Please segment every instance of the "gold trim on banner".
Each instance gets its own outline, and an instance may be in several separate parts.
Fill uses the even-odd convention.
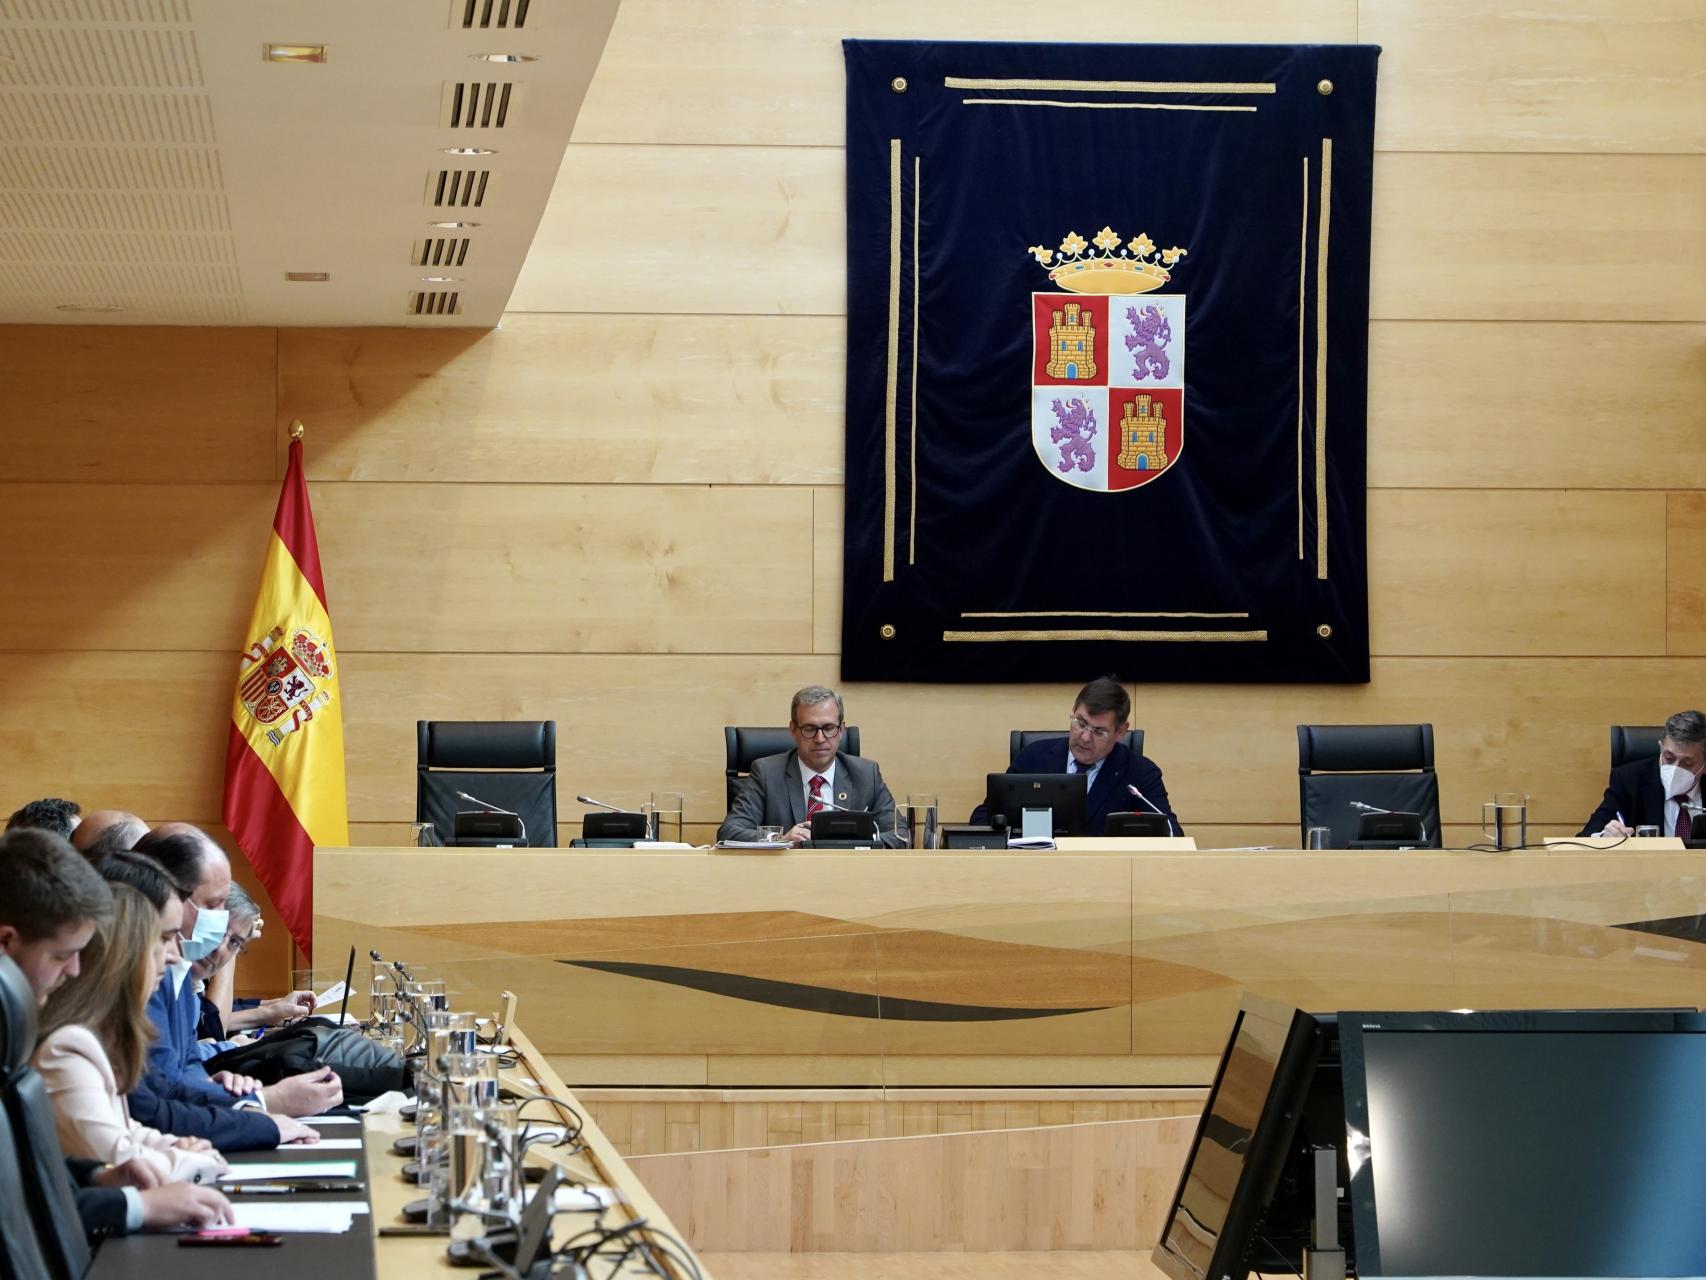
[[[1091,629],[973,631],[943,631],[943,642],[1070,641],[1186,642],[1267,642],[1267,630],[1237,631],[1190,631]]]
[[[1316,366],[1315,477],[1317,529],[1317,579],[1325,581],[1328,577],[1328,508],[1326,438],[1327,433],[1328,385],[1328,264],[1332,162],[1332,138],[1323,138],[1319,190],[1316,290],[1316,329],[1317,343]]]
[[[1231,105],[1128,102],[1099,102],[1014,98],[964,98],[961,105],[1032,105],[1048,107],[1098,109],[1142,109],[1172,111],[1235,113],[1256,113],[1259,109],[1253,106]]]
[[[944,78],[944,87],[952,89],[973,89],[996,90],[1012,89],[1123,93],[1272,94],[1277,92],[1277,82],[1193,82],[1014,79],[995,79],[949,76]]]
[[[890,248],[887,359],[887,375],[885,396],[883,582],[894,581],[897,429],[897,383],[898,377],[901,229],[901,140],[890,139]]]
[[[908,565],[915,565],[917,489],[916,479],[917,459],[917,406],[920,272],[919,264],[921,184],[921,157],[915,155],[914,168],[913,232],[912,255],[912,325],[911,390],[909,421],[911,441],[909,467],[910,496],[909,512]]]
[[[1304,464],[1304,415],[1306,318],[1305,313],[1307,270],[1307,228],[1309,205],[1309,157],[1302,158],[1302,203],[1300,221],[1300,250],[1298,284],[1297,410],[1296,451],[1297,489],[1298,560],[1305,559]]]
[[[1050,611],[1000,611],[962,612],[959,616],[963,619],[994,618],[1061,617],[1112,618],[1249,618],[1248,612],[1192,612],[1188,611],[1172,612],[1126,612],[1054,610]]]

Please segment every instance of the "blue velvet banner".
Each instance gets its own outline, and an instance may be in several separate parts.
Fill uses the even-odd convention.
[[[1133,681],[1367,681],[1365,438],[1370,207],[1377,48],[1364,46],[1041,45],[847,40],[848,353],[843,675],[847,680],[1072,682],[1105,672]]]

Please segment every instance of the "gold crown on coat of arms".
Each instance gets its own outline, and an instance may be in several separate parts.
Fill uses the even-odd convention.
[[[1027,251],[1049,272],[1049,279],[1064,289],[1083,294],[1136,294],[1155,290],[1173,279],[1170,270],[1188,251],[1178,245],[1161,250],[1144,231],[1122,244],[1122,236],[1106,225],[1088,241],[1073,230],[1059,243],[1058,251],[1042,245],[1029,246]]]

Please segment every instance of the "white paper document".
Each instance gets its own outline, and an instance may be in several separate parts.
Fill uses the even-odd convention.
[[[265,1181],[284,1181],[307,1178],[320,1179],[354,1179],[357,1174],[357,1161],[276,1162],[262,1163],[233,1163],[219,1178],[219,1182]]]
[[[349,989],[344,982],[339,981],[323,993],[316,996],[316,1011],[340,1005]]]
[[[303,1117],[300,1122],[316,1128],[322,1127],[344,1125],[357,1125],[361,1123],[359,1117],[347,1116],[328,1116]]]
[[[365,1201],[257,1201],[241,1198],[231,1203],[236,1224],[253,1230],[286,1233],[342,1234],[349,1231],[357,1214],[364,1216],[370,1211]]]
[[[363,1143],[361,1138],[324,1137],[317,1143],[303,1145],[317,1152],[333,1150],[358,1150],[362,1148]]]

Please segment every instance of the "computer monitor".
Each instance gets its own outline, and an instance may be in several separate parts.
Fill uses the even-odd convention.
[[[1172,1280],[1243,1280],[1251,1269],[1261,1225],[1281,1179],[1325,1039],[1320,1022],[1305,1012],[1247,994],[1239,1010],[1152,1259]]]
[[[1024,773],[988,773],[986,783],[986,809],[993,823],[997,816],[1005,820],[1010,831],[1017,833],[1022,829],[1022,814],[1025,809],[1053,809],[1053,835],[1075,836],[1084,834],[1086,785],[1086,775],[1082,773],[1022,774]]]
[[[1340,1013],[1346,1116],[1352,1148],[1351,1195],[1359,1276],[1706,1276],[1706,1108],[1700,1105],[1700,1082],[1706,1079],[1706,1022],[1697,1014],[1609,1011],[1575,1012],[1531,1011],[1457,1014]]]

